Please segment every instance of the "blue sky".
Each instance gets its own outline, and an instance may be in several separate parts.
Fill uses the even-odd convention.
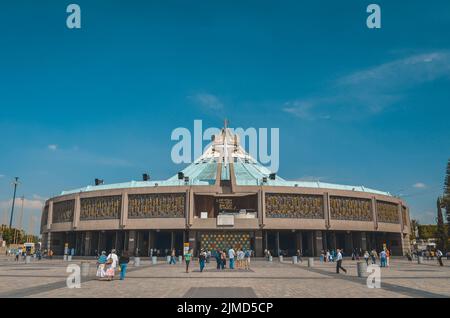
[[[434,222],[436,199],[442,192],[445,167],[450,154],[449,118],[450,114],[450,1],[371,1],[79,1],[17,1],[0,4],[0,216],[3,223],[5,210],[9,212],[12,193],[11,180],[16,174],[22,181],[17,194],[26,196],[24,227],[34,215],[36,229],[43,200],[64,190],[91,184],[96,176],[109,183],[139,179],[142,172],[149,171],[153,179],[165,179],[182,168],[171,162],[170,152],[174,142],[170,140],[171,131],[178,127],[193,128],[194,119],[203,119],[203,127],[220,127],[227,116],[232,127],[280,128],[280,174],[287,179],[308,179],[371,187],[404,196],[411,208],[412,216],[424,223]],[[373,2],[380,4],[382,12],[382,29],[370,30],[365,26],[367,5]],[[65,26],[67,4],[76,2],[82,11],[82,30],[70,30]]]

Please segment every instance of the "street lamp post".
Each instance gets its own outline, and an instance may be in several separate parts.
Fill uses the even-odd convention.
[[[12,224],[14,211],[15,202],[17,186],[19,184],[18,179],[19,181],[19,177],[15,177],[15,181],[13,182],[14,186],[14,191],[12,205],[10,221],[9,227],[10,229],[12,228]]]

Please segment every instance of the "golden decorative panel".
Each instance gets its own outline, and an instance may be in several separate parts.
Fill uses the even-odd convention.
[[[185,193],[175,193],[173,194],[143,194],[129,195],[128,208],[128,218],[132,219],[145,218],[183,218],[185,215]]]
[[[377,201],[376,203],[377,217],[378,222],[383,223],[393,223],[398,224],[400,223],[398,205],[394,203],[385,202],[381,201]]]
[[[409,221],[408,223],[407,208],[404,206],[402,206],[402,219],[403,223],[405,226],[408,225]]]
[[[74,210],[75,200],[66,200],[68,201],[57,202],[53,204],[52,224],[53,223],[57,223],[72,222],[73,220]]]
[[[362,221],[373,221],[373,215],[371,207],[371,200],[367,199],[354,198],[342,197],[330,197],[330,215],[331,219],[341,220]]]
[[[80,202],[80,220],[91,220],[114,219],[119,219],[121,214],[122,200],[122,196],[119,195],[115,196],[110,196],[87,198],[82,198]]]
[[[324,219],[323,196],[317,195],[289,194],[272,194],[268,193],[265,195],[266,211],[266,216],[272,218],[294,218],[317,219]]]

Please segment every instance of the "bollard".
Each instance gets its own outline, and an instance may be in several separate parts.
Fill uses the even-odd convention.
[[[31,256],[27,255],[25,259],[25,263],[27,264],[31,263]]]
[[[269,256],[269,262],[272,262],[273,261],[273,257],[271,256]]]
[[[158,257],[154,256],[152,258],[152,264],[155,265],[157,264],[157,258]]]
[[[419,256],[418,259],[418,264],[423,264],[424,259],[423,256]]]
[[[314,267],[314,258],[310,257],[309,259],[308,257],[308,267]]]
[[[279,257],[279,261],[282,262],[283,262],[283,257],[281,254]]]
[[[358,262],[357,265],[357,273],[358,277],[367,277],[368,275],[367,270],[367,266],[366,262]]]
[[[89,262],[81,262],[81,276],[84,277],[88,277],[89,275],[89,269],[90,265]]]
[[[182,263],[183,259],[184,258],[180,255],[178,258],[178,262],[181,263]]]
[[[68,257],[68,261],[71,262],[72,260],[72,255],[69,255]]]
[[[67,261],[67,255],[64,255],[63,257],[63,261]]]
[[[293,256],[292,259],[292,263],[294,264],[298,264],[298,257],[297,256]]]
[[[170,264],[171,258],[171,256],[167,256],[166,259],[167,263]]]
[[[134,257],[134,266],[138,267],[139,265],[140,267],[140,257]]]

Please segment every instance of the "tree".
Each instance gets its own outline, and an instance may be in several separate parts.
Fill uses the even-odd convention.
[[[444,188],[443,205],[446,211],[447,224],[450,224],[450,159],[449,159],[447,164],[446,175],[444,184]],[[450,236],[450,226],[448,226],[447,235],[449,238]]]
[[[442,211],[443,203],[441,198],[437,198],[437,221],[436,238],[438,239],[437,243],[437,247],[442,251],[446,251],[447,245],[447,230],[446,230],[443,216]]]

